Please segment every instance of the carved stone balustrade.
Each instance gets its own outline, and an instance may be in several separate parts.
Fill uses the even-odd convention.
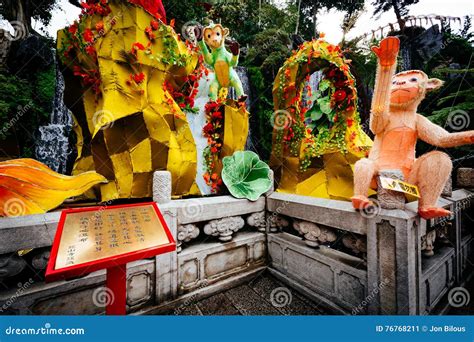
[[[427,257],[430,257],[434,255],[434,243],[436,239],[436,230],[432,230],[429,232],[421,238],[421,247],[423,255]]]
[[[213,236],[217,236],[220,240],[224,242],[232,240],[232,235],[239,230],[244,227],[245,222],[242,217],[238,216],[228,217],[216,220],[212,220],[204,226],[204,230],[205,234]]]
[[[257,228],[257,230],[261,232],[265,232],[266,230],[267,223],[266,218],[266,214],[265,210],[260,212],[253,213],[247,217],[246,221],[248,225]]]
[[[351,250],[352,252],[353,253],[357,255],[361,255],[364,260],[368,259],[367,258],[367,241],[366,237],[361,235],[357,234],[348,233],[343,236],[342,241],[343,245]]]
[[[179,225],[177,229],[177,252],[180,252],[182,249],[181,245],[182,247],[183,242],[188,242],[198,237],[200,232],[200,231],[197,225],[193,224],[186,224],[184,225]]]
[[[336,241],[337,237],[336,232],[332,229],[326,227],[322,227],[312,222],[296,220],[293,223],[293,228],[298,231],[299,234],[303,235],[304,240],[307,245],[311,247],[317,248],[321,244],[330,243]]]

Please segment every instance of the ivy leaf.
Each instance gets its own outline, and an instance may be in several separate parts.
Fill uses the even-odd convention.
[[[312,106],[314,107],[307,113],[309,117],[310,117],[312,121],[316,121],[320,119],[324,113],[316,106]]]
[[[328,114],[331,113],[332,110],[329,96],[327,96],[317,100],[319,106],[321,110],[324,114]]]
[[[324,79],[320,81],[319,86],[319,90],[320,92],[324,92],[326,90],[331,86],[331,82],[329,81],[330,80]]]
[[[249,151],[236,151],[232,156],[224,157],[223,160],[222,179],[232,196],[239,198],[245,198],[252,201],[256,201],[260,196],[271,188],[272,182],[270,179],[270,168],[265,162],[261,161],[256,153]]]

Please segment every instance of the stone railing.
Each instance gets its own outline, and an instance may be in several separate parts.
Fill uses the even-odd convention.
[[[283,216],[294,229],[268,235],[268,246],[271,271],[278,277],[310,296],[321,301],[336,312],[344,314],[426,314],[444,310],[447,291],[463,284],[469,265],[468,258],[472,256],[473,240],[468,221],[463,221],[462,216],[471,204],[473,194],[466,190],[456,190],[450,197],[440,198],[438,205],[448,208],[455,214],[449,220],[427,221],[420,219],[416,213],[416,203],[407,204],[406,210],[388,210],[377,208],[371,212],[355,212],[349,202],[311,198],[302,196],[274,193],[267,198],[268,215]],[[437,236],[439,241],[434,249],[433,241]]]
[[[145,312],[160,305],[175,306],[192,296],[193,300],[219,291],[223,288],[234,286],[264,269],[266,265],[266,235],[251,226],[246,221],[254,222],[249,218],[265,212],[265,196],[253,202],[228,196],[175,200],[164,197],[158,198],[160,209],[177,243],[177,251],[127,264],[128,281],[127,300],[128,312]],[[59,211],[45,214],[0,219],[0,281],[3,287],[0,291],[0,314],[98,314],[104,312],[105,305],[111,296],[104,287],[105,271],[95,272],[82,278],[48,284],[44,284],[44,272],[59,219]],[[32,250],[24,256],[17,255],[20,250]],[[163,180],[160,186],[169,186]]]
[[[426,314],[441,311],[452,289],[461,286],[468,275],[472,259],[473,239],[465,215],[471,204],[472,193],[466,190],[456,190],[448,197],[440,199],[439,204],[450,209],[455,214],[449,220],[429,221],[421,220],[415,212],[416,203],[407,204],[407,210],[378,210],[360,213],[353,210],[351,203],[286,194],[270,191],[255,202],[224,196],[176,200],[172,200],[167,173],[159,173],[156,178],[161,190],[155,192],[155,199],[177,242],[177,250],[154,258],[132,262],[127,265],[127,307],[129,313],[155,313],[181,309],[188,303],[247,281],[266,268],[293,288],[320,301],[322,306],[343,314]],[[105,288],[105,271],[98,271],[81,278],[44,284],[44,271],[59,218],[59,211],[45,214],[0,219],[0,314],[102,314],[110,297]],[[20,256],[18,251],[29,252]]]

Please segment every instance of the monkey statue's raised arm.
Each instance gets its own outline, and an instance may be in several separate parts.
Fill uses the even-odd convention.
[[[418,136],[424,141],[438,147],[453,147],[461,145],[474,143],[474,131],[468,131],[456,133],[450,133],[417,113],[417,107],[424,98],[426,93],[442,86],[443,82],[435,78],[428,78],[423,71],[415,70],[405,71],[394,75],[399,47],[399,40],[395,37],[389,37],[381,41],[380,46],[372,49],[378,57],[378,65],[370,121],[370,129],[375,135],[374,144],[368,157],[360,160],[355,164],[354,177],[354,195],[351,199],[355,209],[361,209],[374,204],[367,198],[369,186],[375,187],[375,178],[381,170],[398,170],[402,171],[407,182],[418,186],[420,193],[418,212],[425,219],[447,216],[451,213],[443,208],[436,207],[436,203],[451,172],[452,163],[448,155],[439,151],[432,151],[415,159],[415,147]]]
[[[204,58],[205,63],[209,65],[215,74],[215,79],[211,82],[209,94],[210,99],[214,101],[217,99],[219,91],[222,87],[226,88],[231,86],[235,89],[239,102],[244,102],[247,96],[244,94],[242,84],[240,79],[233,67],[237,67],[239,56],[239,44],[234,41],[230,43],[229,47],[232,53],[228,52],[225,46],[225,40],[229,33],[228,29],[219,24],[212,24],[201,30],[196,30],[196,36],[199,46]],[[208,45],[211,50],[209,52]]]

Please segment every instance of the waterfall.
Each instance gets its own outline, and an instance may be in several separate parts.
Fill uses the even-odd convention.
[[[247,70],[245,67],[239,66],[235,68],[235,70],[241,81],[244,93],[248,95],[246,102],[247,107],[248,109],[252,102],[252,97],[249,78],[248,75]],[[235,90],[231,87],[229,90],[229,97],[235,100],[237,100],[237,96]]]
[[[69,110],[66,106],[63,99],[65,84],[63,76],[55,58],[56,74],[56,78],[55,95],[53,101],[53,111],[48,125],[39,127],[38,132],[38,137],[35,149],[36,159],[45,164],[55,171],[63,174],[67,172],[67,161],[70,154],[72,152],[68,137],[72,126],[72,116]]]
[[[209,87],[211,82],[215,76],[213,72],[209,72],[209,76],[203,76],[199,81],[198,92],[195,99],[195,107],[200,109],[197,113],[189,112],[185,112],[190,129],[196,145],[197,155],[197,165],[196,182],[202,195],[207,195],[211,194],[211,188],[204,182],[203,175],[205,172],[205,165],[202,151],[208,146],[207,140],[203,135],[202,130],[206,123],[205,105],[209,100]],[[249,79],[246,68],[237,66],[236,71],[241,80],[244,91],[244,93],[248,95],[246,102],[248,109],[250,105],[252,98]],[[252,144],[250,139],[251,135],[250,130],[249,133],[245,149],[251,149]],[[229,98],[237,99],[235,91],[232,87],[229,90]]]
[[[189,126],[195,142],[197,154],[197,160],[196,183],[202,195],[207,195],[211,194],[211,187],[207,185],[203,177],[205,170],[205,164],[203,154],[204,149],[207,147],[208,143],[202,132],[203,128],[206,124],[206,119],[205,106],[209,99],[209,87],[211,80],[214,76],[211,71],[208,76],[203,75],[199,81],[198,92],[195,99],[195,107],[199,108],[198,113],[189,112],[185,112]]]
[[[249,77],[246,68],[241,66],[237,66],[235,70],[241,81],[244,93],[247,95],[246,104],[247,110],[250,110],[252,104],[253,96],[250,85]],[[245,147],[245,151],[246,150],[256,151],[255,145],[252,141],[253,133],[249,124],[249,130]],[[237,96],[234,88],[231,87],[229,91],[229,97],[232,99],[237,100]],[[256,136],[255,139],[259,139]]]

